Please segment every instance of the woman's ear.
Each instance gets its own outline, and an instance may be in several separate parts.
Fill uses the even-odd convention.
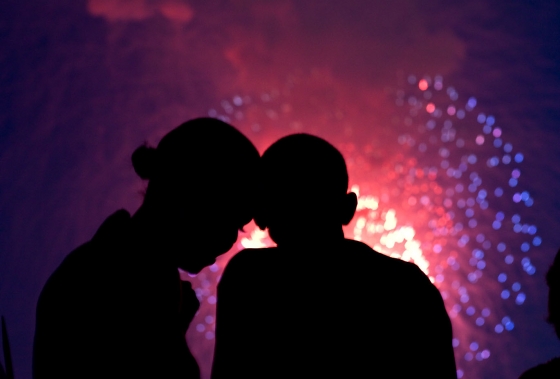
[[[350,192],[345,195],[342,205],[341,214],[341,219],[342,225],[348,225],[354,216],[357,206],[358,201],[357,196],[354,192]]]

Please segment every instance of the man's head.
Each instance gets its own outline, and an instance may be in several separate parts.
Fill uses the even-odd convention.
[[[259,205],[255,220],[260,229],[268,228],[271,238],[277,243],[306,242],[311,235],[315,237],[328,237],[333,230],[340,234],[341,226],[349,223],[355,212],[357,200],[355,193],[348,193],[348,175],[344,159],[339,151],[323,139],[307,134],[295,134],[280,139],[267,149],[261,159],[261,172],[259,186]]]
[[[199,118],[183,123],[163,137],[156,149],[144,146],[137,149],[132,158],[134,167],[139,176],[149,181],[143,206],[156,218],[163,231],[163,243],[173,251],[174,259],[182,269],[192,273],[198,272],[206,266],[212,264],[217,256],[228,251],[237,239],[238,230],[252,219],[254,211],[253,201],[255,184],[253,178],[259,162],[259,154],[251,142],[235,128],[217,119]]]

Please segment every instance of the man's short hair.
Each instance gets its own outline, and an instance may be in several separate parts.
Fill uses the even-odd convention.
[[[321,198],[346,194],[348,187],[348,176],[346,164],[342,155],[333,145],[318,137],[303,133],[290,135],[282,138],[270,146],[262,156],[262,184],[266,192],[282,193],[286,195],[303,191],[313,191],[313,196]]]

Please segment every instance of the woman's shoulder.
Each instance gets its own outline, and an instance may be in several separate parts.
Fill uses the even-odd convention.
[[[113,238],[121,236],[127,232],[130,226],[131,216],[129,212],[125,209],[121,209],[108,216],[104,221],[98,229],[93,238],[92,241],[104,240]]]
[[[50,281],[57,280],[65,280],[86,275],[90,271],[98,271],[100,265],[103,265],[107,254],[111,254],[114,246],[118,245],[120,240],[126,235],[130,219],[130,214],[125,210],[119,210],[108,217],[101,225],[91,240],[84,243],[73,250],[66,256],[51,277]]]

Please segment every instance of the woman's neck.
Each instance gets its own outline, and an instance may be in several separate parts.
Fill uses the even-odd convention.
[[[173,261],[172,256],[172,250],[166,241],[165,233],[166,227],[164,221],[158,214],[149,207],[143,204],[134,214],[131,218],[133,238],[138,247],[146,254],[149,259],[155,262],[157,261],[164,264],[176,267],[176,265]]]

